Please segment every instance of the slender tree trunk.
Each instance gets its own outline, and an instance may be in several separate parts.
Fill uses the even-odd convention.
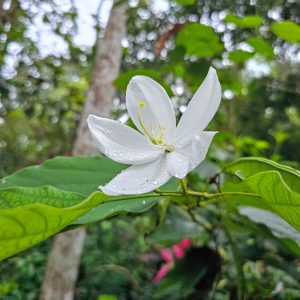
[[[85,156],[100,155],[91,139],[86,120],[89,114],[92,113],[106,117],[110,116],[111,110],[111,101],[115,91],[112,82],[117,76],[119,72],[122,51],[121,40],[125,35],[126,31],[126,13],[127,5],[123,3],[113,7],[110,16],[106,29],[104,37],[97,41],[97,50],[94,67],[90,84],[80,122],[77,131],[77,136],[74,144],[73,155],[87,155]],[[51,251],[49,255],[47,267],[41,293],[40,300],[70,300],[74,299],[74,289],[78,274],[80,259],[84,244],[86,234],[86,230],[83,226],[82,228],[56,235]]]

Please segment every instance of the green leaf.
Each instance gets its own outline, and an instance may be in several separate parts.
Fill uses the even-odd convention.
[[[220,41],[219,36],[215,32],[212,27],[211,27],[196,23],[188,24],[183,27],[179,33],[176,41],[177,45],[181,45],[185,47],[187,54],[196,56],[200,58],[207,57],[212,57],[220,53],[224,49],[223,45]]]
[[[41,187],[47,185],[63,190],[73,192],[79,193],[88,197],[93,192],[98,190],[99,185],[102,185],[108,182],[120,172],[128,166],[116,163],[104,157],[56,157],[58,158],[51,159],[40,165],[24,168],[5,178],[0,181],[0,189],[11,187]]]
[[[155,70],[147,69],[136,69],[134,70],[130,70],[126,72],[121,73],[114,81],[114,86],[119,89],[125,91],[129,82],[134,76],[141,75],[147,76],[160,83],[166,90],[169,95],[172,95],[172,91],[170,87],[164,83],[161,77],[161,73]]]
[[[300,193],[300,182],[299,184],[300,176],[300,172],[297,170],[288,166],[283,165],[264,158],[256,157],[249,157],[245,158],[242,158],[226,166],[224,169],[225,172],[234,173],[239,172],[240,177],[246,178],[257,173],[267,171],[278,171],[281,175],[283,179],[290,188],[295,192]]]
[[[176,2],[182,5],[191,5],[195,4],[197,0],[176,0]]]
[[[291,226],[281,218],[277,215],[269,211],[252,207],[240,206],[238,210],[243,215],[247,217],[251,220],[256,223],[262,224],[268,227],[276,237],[281,238],[281,239],[286,238],[290,239],[296,242],[300,247],[300,233]]]
[[[253,55],[253,53],[248,52],[241,50],[236,50],[232,52],[228,54],[228,56],[231,61],[235,63],[242,63],[246,61],[252,57]]]
[[[291,43],[299,43],[300,41],[300,26],[297,24],[289,20],[281,22],[272,24],[272,30],[275,35],[284,40]]]
[[[60,191],[52,188],[48,188],[47,192],[52,191],[55,195],[52,206],[52,198],[46,199],[41,198],[40,202],[32,203],[22,206],[22,204],[17,204],[12,208],[7,208],[0,211],[0,225],[1,229],[0,236],[0,259],[6,258],[14,254],[30,247],[60,231],[69,224],[88,211],[105,200],[108,196],[97,191],[85,200],[77,204],[60,208],[61,204],[57,205],[57,199],[61,198],[65,195],[65,191],[59,196]],[[7,195],[9,194],[10,201],[15,202],[20,201],[19,189],[12,189],[12,191],[2,190],[0,192],[4,194],[4,199],[7,199]],[[25,188],[28,196],[29,189],[36,197],[39,193],[45,196],[45,188],[33,189]],[[78,199],[72,200],[76,202]],[[16,194],[13,193],[17,190]]]
[[[263,22],[263,18],[259,16],[254,15],[250,15],[243,17],[239,17],[233,14],[229,13],[225,18],[224,21],[227,23],[232,23],[238,26],[239,27],[252,28],[256,28],[260,26]]]
[[[253,37],[247,39],[246,42],[254,48],[255,52],[266,56],[273,59],[274,53],[272,45],[266,41],[259,38],[255,38]]]
[[[131,195],[126,197],[126,199],[120,200],[114,199],[114,197],[107,199],[107,201],[96,207],[75,221],[70,225],[82,225],[91,223],[102,220],[109,217],[117,215],[123,213],[142,213],[150,209],[159,202],[158,201],[163,199],[163,197],[157,196],[150,196],[146,195],[142,198],[139,199],[140,195]],[[175,190],[177,187],[177,180],[172,179],[160,188],[163,190]]]
[[[90,211],[72,223],[72,225],[82,225],[91,223],[102,220],[109,217],[123,213],[142,213],[148,210],[154,206],[162,197],[154,197],[140,198],[134,199],[134,196],[132,196],[132,199],[122,200],[114,200],[110,202],[106,202],[94,208]]]
[[[247,178],[244,182],[269,205],[271,209],[279,215],[291,225],[295,228],[300,231],[300,194],[296,193],[287,185],[283,178],[278,171],[267,171],[265,172],[261,172]],[[298,177],[298,185],[300,185],[300,180]]]
[[[224,170],[228,172],[237,174],[242,179],[244,184],[260,197],[263,202],[266,206],[259,207],[257,199],[253,201],[253,206],[273,211],[279,215],[291,225],[300,231],[300,172],[290,167],[279,164],[263,158],[250,157],[248,158],[243,158],[225,167]],[[252,206],[251,203],[246,202],[244,205]]]
[[[79,194],[64,191],[53,188],[46,186],[48,187],[34,188],[24,187],[20,187],[4,189],[0,190],[0,213],[2,209],[14,208],[19,206],[23,206],[28,204],[39,203],[59,208],[63,208],[69,206],[76,205],[86,198]]]

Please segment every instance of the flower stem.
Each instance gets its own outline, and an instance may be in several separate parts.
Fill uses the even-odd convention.
[[[188,195],[189,193],[188,188],[187,190],[187,186],[184,180],[185,179],[179,179],[179,182],[183,195]]]

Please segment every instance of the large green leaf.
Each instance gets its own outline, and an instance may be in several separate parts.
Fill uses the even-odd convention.
[[[297,170],[287,166],[279,164],[263,158],[250,157],[248,158],[243,158],[225,167],[224,170],[230,173],[234,173],[240,177],[243,181],[242,187],[246,186],[259,196],[264,204],[265,205],[259,206],[257,200],[253,201],[253,206],[273,211],[279,215],[291,225],[300,231],[300,172]],[[244,205],[252,206],[251,203],[245,203]],[[241,200],[241,205],[243,205]]]
[[[188,24],[183,27],[179,33],[176,41],[178,45],[182,45],[186,50],[187,54],[196,56],[201,58],[204,57],[211,57],[216,55],[220,53],[223,49],[223,45],[220,41],[219,36],[215,32],[212,27],[211,27],[196,23]]]
[[[278,171],[267,171],[265,172],[258,173],[245,179],[244,182],[270,206],[273,211],[279,215],[291,225],[295,228],[300,231],[300,194],[293,191],[286,183],[281,175]],[[300,180],[298,177],[298,184],[300,184]]]
[[[252,28],[256,28],[260,26],[263,22],[263,20],[260,16],[252,15],[248,15],[244,17],[239,17],[233,14],[229,13],[225,18],[225,22],[230,23],[232,23],[238,26],[239,27]]]
[[[272,161],[264,158],[254,157],[248,157],[246,158],[242,158],[228,165],[223,170],[230,173],[237,173],[241,177],[246,178],[257,173],[267,171],[278,171],[281,175],[286,184],[295,192],[300,193],[300,173],[299,171],[288,166],[282,165]]]
[[[280,38],[288,42],[295,43],[299,43],[300,41],[300,25],[297,24],[289,20],[281,22],[272,24],[272,30],[274,34],[275,34]]]
[[[98,190],[98,186],[106,183],[128,166],[116,163],[104,157],[56,157],[58,158],[51,159],[40,165],[24,168],[5,178],[0,181],[0,189],[11,187],[39,187],[47,185],[58,188],[62,190],[79,193],[88,197],[94,191]]]
[[[98,186],[104,184],[109,181],[127,166],[118,164],[104,157],[97,157],[93,158],[87,157],[59,157],[48,161],[41,165],[25,168],[3,179],[0,183],[0,225],[4,232],[0,237],[0,245],[3,245],[0,251],[0,258],[6,257],[29,247],[60,231],[67,226],[82,225],[98,221],[108,217],[122,213],[141,213],[151,208],[162,198],[158,196],[154,197],[127,196],[125,200],[109,197],[98,191],[86,200],[87,196],[98,189]],[[172,180],[162,188],[176,189],[176,182]],[[108,198],[108,202],[103,201]]]
[[[64,206],[59,200],[65,197],[66,192],[51,188],[24,188],[24,194],[28,196],[31,192],[33,196],[32,200],[28,200],[25,195],[23,204],[23,198],[20,196],[21,188],[14,189],[0,190],[0,198],[13,203],[14,207],[0,210],[0,259],[3,259],[32,246],[58,232],[82,215],[105,200],[108,196],[97,191],[85,200],[79,203],[78,202],[80,195],[69,195],[69,200],[64,202],[64,205],[74,202],[76,205]],[[40,201],[38,196],[41,195]],[[51,198],[54,194],[56,196]]]

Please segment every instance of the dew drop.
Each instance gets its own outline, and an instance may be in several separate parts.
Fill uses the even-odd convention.
[[[145,199],[144,201],[143,199],[142,204],[145,205],[146,203]]]

